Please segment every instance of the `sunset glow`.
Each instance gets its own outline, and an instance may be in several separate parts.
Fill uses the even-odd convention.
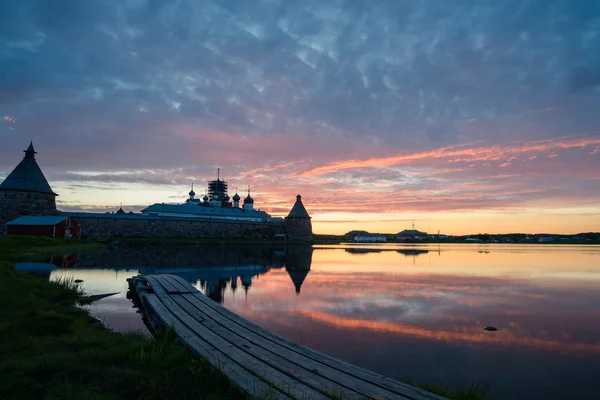
[[[487,233],[574,233],[600,230],[600,91],[595,48],[600,48],[597,14],[565,0],[548,7],[545,1],[475,3],[459,1],[433,7],[427,2],[387,2],[378,6],[355,6],[351,0],[333,4],[313,0],[283,6],[255,0],[231,8],[212,0],[203,5],[183,0],[156,6],[146,2],[28,7],[28,1],[4,8],[0,78],[0,182],[18,164],[30,139],[34,140],[38,161],[57,197],[57,208],[66,211],[115,211],[119,207],[136,212],[156,202],[182,203],[193,181],[199,194],[220,168],[233,196],[236,187],[242,195],[249,185],[257,207],[277,216],[286,216],[299,192],[311,217],[314,232],[339,234],[355,229],[392,234],[407,228],[450,234]],[[573,21],[565,26],[542,21]]]

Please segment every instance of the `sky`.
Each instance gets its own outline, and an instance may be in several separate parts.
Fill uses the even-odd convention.
[[[245,194],[249,184],[256,207],[278,216],[286,216],[299,192],[312,218],[314,233],[343,233],[352,229],[394,233],[410,227],[449,234],[527,232],[571,233],[600,230],[600,2],[593,0],[454,0],[130,0],[124,1],[4,0],[0,9],[0,180],[9,175],[32,138],[39,163],[55,193],[59,210],[115,211],[121,202],[125,211],[137,211],[154,202],[184,202],[192,182],[197,193],[203,194],[208,180],[215,179],[218,167],[232,190]]]

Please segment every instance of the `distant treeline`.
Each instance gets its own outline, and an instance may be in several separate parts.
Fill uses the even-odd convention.
[[[534,234],[518,233],[498,234],[480,233],[468,235],[443,235],[431,234],[424,238],[416,239],[411,241],[418,242],[469,242],[474,241],[483,242],[506,243],[556,242],[569,243],[578,243],[585,242],[600,243],[600,232],[584,232],[586,233],[570,234],[538,233]],[[336,243],[352,241],[352,238],[347,235],[314,234],[314,241],[324,243]],[[396,241],[396,234],[389,234],[383,233],[382,236],[386,236],[388,242],[392,242]]]

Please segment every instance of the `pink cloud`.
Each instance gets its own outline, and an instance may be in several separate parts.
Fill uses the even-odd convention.
[[[296,174],[300,177],[310,177],[348,169],[354,169],[372,167],[393,166],[406,164],[412,161],[438,159],[451,159],[448,161],[497,161],[504,157],[533,152],[546,152],[559,149],[583,148],[588,146],[600,144],[600,138],[587,138],[581,139],[565,137],[564,138],[544,140],[525,143],[514,143],[502,146],[498,145],[485,147],[467,148],[446,147],[429,151],[392,157],[339,161]]]

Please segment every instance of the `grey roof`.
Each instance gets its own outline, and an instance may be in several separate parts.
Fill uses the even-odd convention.
[[[69,216],[22,216],[18,218],[7,223],[6,225],[18,225],[41,226],[53,226],[67,219]]]
[[[270,217],[267,213],[255,210],[246,210],[234,207],[218,207],[204,206],[193,203],[175,204],[169,204],[155,203],[141,211],[146,213],[161,212],[188,214],[200,216],[205,215],[209,217],[230,216],[240,217],[263,218],[269,219]]]
[[[30,191],[53,194],[55,195],[35,160],[35,151],[31,143],[25,152],[26,154],[24,158],[6,178],[0,185],[0,190],[17,190]]]
[[[297,198],[297,199],[295,203],[287,217],[290,218],[310,218],[310,217],[301,200],[301,196],[298,193]]]

